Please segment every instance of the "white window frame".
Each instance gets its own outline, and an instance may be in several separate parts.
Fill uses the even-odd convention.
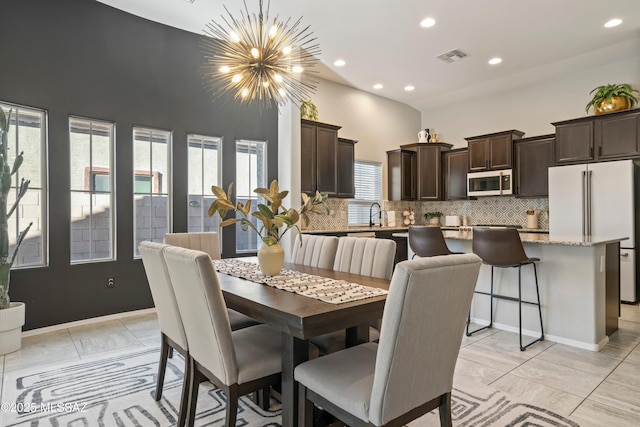
[[[115,160],[115,145],[116,123],[98,119],[76,116],[69,116],[69,146],[71,146],[71,134],[72,120],[81,121],[89,124],[90,139],[89,168],[90,174],[92,170],[92,157],[91,152],[93,148],[93,128],[94,124],[99,124],[106,125],[110,130],[109,152],[110,156],[109,163],[110,189],[109,193],[110,199],[110,235],[111,257],[103,258],[93,258],[78,260],[71,259],[73,248],[70,234],[70,264],[80,264],[113,261],[117,259],[116,248],[117,248],[116,241],[116,215],[115,178],[116,169]],[[96,192],[91,183],[91,175],[89,175],[89,186],[83,190],[74,190],[70,188],[70,193],[89,193],[91,199],[95,196]],[[93,203],[90,203],[90,214],[92,219],[93,211]],[[90,225],[89,230],[90,236],[92,233],[92,228]],[[73,155],[70,151],[69,158]],[[74,218],[69,218],[71,223]],[[90,253],[94,252],[90,247]],[[94,241],[90,237],[90,242]]]
[[[37,188],[30,185],[27,193],[35,191],[39,191],[41,195],[40,199],[41,203],[40,216],[40,230],[42,237],[41,249],[42,255],[42,261],[39,263],[25,264],[20,264],[18,255],[11,269],[22,269],[38,267],[44,267],[49,265],[48,228],[48,172],[47,168],[48,164],[48,115],[46,110],[2,101],[0,101],[0,108],[4,108],[6,115],[8,110],[12,110],[11,116],[16,124],[15,128],[16,152],[20,153],[20,128],[19,124],[21,111],[40,115],[41,119],[40,158],[40,180],[41,186]],[[16,221],[15,234],[15,238],[17,242],[19,234],[27,225],[21,225],[18,214],[18,209],[14,213]],[[12,181],[11,187],[17,196],[21,176],[19,169]],[[28,240],[30,236],[27,234],[24,238]]]
[[[208,183],[204,181],[205,177],[204,173],[200,173],[201,189],[201,194],[196,194],[189,191],[187,187],[187,196],[189,200],[193,197],[198,197],[203,200],[207,197],[213,197],[210,189],[212,185],[216,185],[222,187],[222,137],[209,136],[198,134],[187,134],[187,155],[192,144],[199,147],[201,154],[201,171],[203,172],[206,166],[204,152],[206,146],[215,146],[218,153],[217,176],[217,183]],[[208,206],[204,203],[199,206],[192,206],[190,201],[187,207],[187,229],[190,229],[189,220],[189,211],[196,208],[201,209],[201,220],[199,226],[199,232],[205,231],[204,219],[208,214]],[[190,170],[190,163],[188,158],[188,180],[196,173]],[[221,236],[219,224],[218,220],[218,230],[219,236]]]
[[[135,150],[136,132],[150,132],[149,168],[144,170],[145,174],[147,171],[151,176],[155,176],[153,168],[153,137],[154,133],[168,135],[167,148],[167,176],[162,179],[163,184],[166,188],[167,206],[167,214],[166,218],[167,224],[167,233],[173,232],[173,169],[173,131],[171,130],[134,125],[132,131],[133,158],[132,173],[131,177],[133,186],[132,196],[133,198],[133,215],[134,219],[133,234],[133,253],[134,259],[141,259],[141,255],[138,252],[136,233],[138,229],[135,224],[136,219],[135,210],[136,210],[135,199],[136,195],[140,195],[135,192],[135,177],[141,175],[140,171],[137,171],[135,165]],[[150,210],[153,210],[153,197],[163,196],[165,193],[161,191],[155,192],[153,181],[152,182],[150,196],[152,200]]]
[[[355,194],[354,198],[348,201],[348,225],[369,225],[369,214],[372,203],[378,203],[382,206],[382,162],[363,160],[355,160],[354,165],[354,180]],[[359,166],[372,166],[376,168],[374,172],[377,176],[359,177]],[[363,195],[362,188],[363,186],[371,190],[374,194],[366,194],[371,192],[367,191]]]
[[[258,195],[252,191],[259,185],[256,181],[254,185],[250,182],[249,194],[239,194],[240,187],[238,184],[238,180],[239,170],[237,160],[238,145],[255,146],[259,144],[263,146],[263,151],[264,155],[263,160],[263,181],[265,182],[264,186],[266,187],[270,184],[267,183],[268,177],[268,155],[267,151],[269,142],[265,141],[241,139],[237,140],[234,148],[236,161],[236,178],[233,191],[237,202],[239,199],[246,200],[251,200],[251,210],[257,210],[257,204],[259,201]],[[254,253],[261,247],[262,241],[258,235],[257,240],[257,249],[238,249],[238,243],[236,238],[236,253],[241,254]],[[249,220],[256,221],[258,226],[263,225],[256,218],[250,215]],[[249,233],[256,234],[252,231],[249,230],[245,231],[240,231],[240,233]],[[236,236],[240,226],[236,223]],[[249,175],[251,174],[251,170],[249,170]]]

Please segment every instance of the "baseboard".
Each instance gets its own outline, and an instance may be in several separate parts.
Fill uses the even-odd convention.
[[[39,328],[26,331],[22,333],[22,337],[24,338],[61,330],[79,326],[89,325],[110,320],[114,320],[146,314],[156,313],[156,308],[147,308],[149,309],[144,309],[125,312],[102,316],[65,323]]]

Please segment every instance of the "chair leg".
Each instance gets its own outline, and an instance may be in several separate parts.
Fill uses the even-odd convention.
[[[538,342],[543,341],[544,337],[541,308],[538,283],[536,264],[532,263],[534,269],[534,273],[536,289],[537,299],[537,303],[539,314],[541,333],[540,337],[536,339],[524,346],[523,347],[522,340],[522,321],[521,306],[522,302],[521,297],[521,281],[520,266],[519,269],[519,295],[518,299],[519,307],[519,321],[520,343],[520,350],[524,351],[530,346]]]
[[[173,358],[174,349],[171,347],[169,347],[169,352],[168,356],[169,358]]]
[[[188,407],[186,423],[187,427],[193,427],[195,421],[197,400],[198,396],[198,388],[203,376],[195,367],[195,363],[194,359],[190,356],[188,356],[189,362],[190,377],[189,386]]]
[[[473,331],[469,331],[469,327],[471,320],[470,316],[470,312],[468,313],[468,317],[466,325],[466,336],[470,336],[478,332],[492,327],[493,317],[493,307],[494,291],[493,293],[494,287],[494,268],[495,267],[491,266],[491,270],[490,305],[490,320],[489,324],[483,327],[477,329]]]
[[[306,387],[299,383],[298,390],[298,395],[299,393],[298,402],[299,408],[298,413],[298,417],[299,417],[297,425],[301,427],[313,427],[314,421],[314,404],[306,398]]]
[[[257,396],[258,398],[257,403],[262,410],[268,411],[270,408],[270,388],[268,387],[264,387],[266,388],[263,388],[257,392]]]
[[[237,415],[238,403],[239,396],[238,393],[238,388],[237,384],[229,386],[226,390],[225,389],[227,398],[226,411],[225,427],[235,427]]]
[[[170,348],[165,334],[161,332],[161,350],[158,371],[157,377],[157,381],[155,393],[155,401],[159,401],[161,399],[166,368],[167,360],[168,353]]]
[[[187,415],[189,399],[189,395],[191,376],[192,376],[191,372],[190,359],[187,352],[185,356],[185,363],[183,381],[182,391],[179,412],[178,427],[183,427],[185,423]]]
[[[441,427],[453,427],[451,413],[451,391],[441,396],[441,403],[439,407],[439,411],[440,421]]]

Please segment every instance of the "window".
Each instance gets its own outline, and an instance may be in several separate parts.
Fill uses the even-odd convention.
[[[11,189],[8,195],[7,203],[9,207],[13,205],[17,196],[21,179],[30,180],[29,189],[20,201],[20,205],[8,220],[9,246],[9,254],[13,253],[19,233],[32,223],[31,228],[22,243],[18,254],[14,262],[13,267],[43,266],[48,264],[47,249],[47,191],[46,187],[47,179],[46,167],[47,163],[46,132],[47,114],[42,110],[4,103],[0,103],[0,107],[7,117],[11,109],[11,119],[7,137],[8,147],[8,164],[12,166],[17,154],[24,152],[22,165],[12,178]]]
[[[220,152],[221,138],[189,134],[187,138],[188,148],[188,215],[187,222],[188,232],[218,232],[218,215],[208,217],[208,208],[215,198],[210,190],[212,185],[221,186]]]
[[[354,166],[354,174],[355,198],[348,201],[348,220],[349,224],[369,224],[371,204],[375,202],[382,203],[382,164],[378,162],[356,160]]]
[[[138,245],[143,241],[163,242],[164,235],[170,231],[171,217],[171,183],[170,172],[171,146],[172,136],[171,131],[134,127],[133,133],[134,153],[134,171],[133,175],[134,185],[134,257],[139,257]]]
[[[267,181],[267,171],[266,142],[262,141],[254,141],[240,140],[236,142],[236,178],[233,191],[236,196],[236,201],[244,204],[251,199],[251,211],[257,211],[258,196],[252,191],[256,188],[268,186]],[[257,251],[262,242],[254,232],[242,230],[240,226],[236,226],[236,252],[253,252]],[[257,227],[261,226],[261,222],[254,217],[250,216],[251,220]]]
[[[71,263],[115,259],[114,240],[114,208],[113,179],[114,124],[97,120],[73,117],[69,118],[70,145],[70,180],[71,202]]]

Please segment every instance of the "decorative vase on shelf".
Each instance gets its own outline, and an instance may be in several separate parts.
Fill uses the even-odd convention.
[[[261,272],[265,275],[270,276],[274,276],[279,274],[284,264],[284,251],[280,243],[269,246],[263,244],[258,251],[258,263],[259,263]]]
[[[22,327],[25,322],[25,304],[21,302],[11,302],[9,308],[0,310],[0,355],[7,354],[16,351],[21,348]]]

